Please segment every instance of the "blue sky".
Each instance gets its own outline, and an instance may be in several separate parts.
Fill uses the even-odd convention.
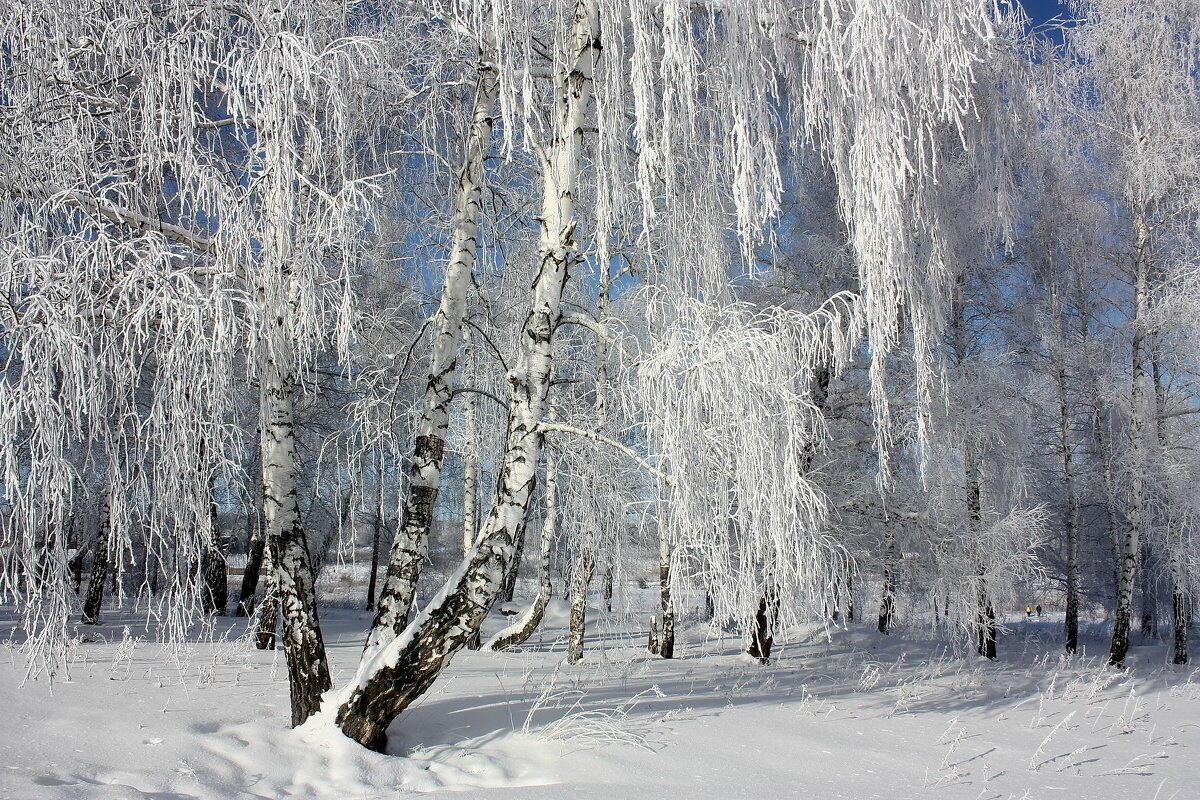
[[[1063,3],[1058,0],[1020,0],[1021,5],[1033,20],[1035,24],[1043,22],[1057,15],[1066,16],[1066,10]]]

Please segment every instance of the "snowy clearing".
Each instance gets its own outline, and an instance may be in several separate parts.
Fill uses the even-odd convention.
[[[22,672],[17,660],[3,665],[0,794],[6,798],[157,798],[390,798],[410,792],[455,791],[461,797],[578,798],[788,797],[825,798],[1188,798],[1200,779],[1200,678],[1193,669],[1170,667],[1164,646],[1134,647],[1127,672],[1112,670],[1098,656],[1059,657],[1059,620],[1016,622],[1000,640],[1001,661],[953,657],[936,643],[907,636],[884,637],[856,622],[849,630],[807,629],[767,667],[747,662],[739,640],[714,637],[707,626],[686,627],[674,661],[647,655],[643,628],[619,617],[598,616],[584,664],[565,667],[564,608],[522,650],[509,653],[461,652],[438,685],[394,728],[390,756],[372,753],[330,729],[323,715],[294,731],[288,729],[287,687],[281,652],[258,651],[234,637],[244,628],[221,619],[218,641],[193,644],[182,662],[152,643],[125,638],[122,624],[109,624],[96,632],[109,641],[78,645],[68,679],[19,685]],[[337,687],[354,670],[370,615],[327,609],[325,627]],[[1085,639],[1086,649],[1104,655],[1103,636]]]

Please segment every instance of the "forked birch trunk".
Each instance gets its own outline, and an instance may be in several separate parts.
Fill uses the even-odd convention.
[[[551,545],[556,534],[557,524],[557,475],[555,458],[552,450],[547,447],[544,451],[545,469],[545,488],[546,514],[540,538],[539,561],[539,591],[532,605],[515,623],[497,634],[488,642],[485,649],[499,651],[517,647],[527,641],[540,624],[549,601],[553,593],[550,570]]]
[[[552,141],[542,150],[543,196],[539,250],[540,265],[531,293],[530,311],[521,329],[516,369],[509,371],[509,416],[494,505],[464,562],[426,609],[393,641],[365,651],[357,676],[337,714],[337,724],[347,736],[376,751],[386,750],[388,724],[428,689],[453,655],[473,637],[497,598],[521,527],[526,521],[543,443],[542,419],[552,371],[551,337],[561,315],[560,305],[569,267],[576,258],[574,196],[593,68],[600,49],[598,12],[591,0],[576,1],[569,67],[557,73],[555,80],[557,118]]]
[[[392,640],[404,630],[415,595],[421,562],[428,554],[428,538],[441,477],[450,407],[457,381],[456,373],[467,302],[477,251],[478,221],[484,177],[485,159],[493,127],[498,81],[488,52],[483,53],[472,123],[457,181],[451,252],[446,271],[439,307],[433,320],[435,330],[421,417],[415,433],[407,490],[372,628],[366,643],[367,652]]]

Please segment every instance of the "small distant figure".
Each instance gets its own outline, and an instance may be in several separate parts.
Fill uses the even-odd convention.
[[[1034,612],[1032,606],[1027,606],[1025,610],[1026,610],[1027,618],[1031,618],[1032,617]]]
[[[1036,606],[1036,610],[1037,616],[1040,619],[1042,616],[1043,610],[1041,605],[1040,604]]]

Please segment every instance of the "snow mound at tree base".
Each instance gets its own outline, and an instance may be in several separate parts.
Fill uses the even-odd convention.
[[[258,787],[253,790],[267,797],[344,798],[374,798],[390,796],[402,791],[425,792],[452,789],[489,789],[544,785],[554,782],[537,754],[546,752],[547,746],[516,734],[500,735],[448,745],[421,748],[403,755],[381,754],[369,750],[346,738],[327,715],[318,714],[296,730],[283,731],[254,723],[230,726],[214,732],[206,742],[210,755],[209,775],[223,774],[230,790]]]

